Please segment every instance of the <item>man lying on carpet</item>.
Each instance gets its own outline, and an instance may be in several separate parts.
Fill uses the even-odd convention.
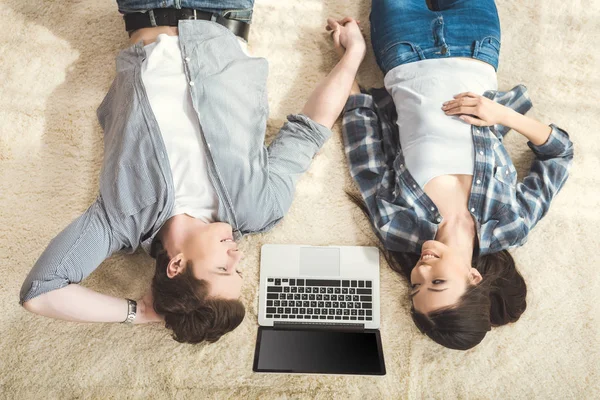
[[[329,21],[335,28],[336,45],[343,54],[337,65],[311,94],[301,114],[292,115],[267,149],[264,144],[268,108],[266,90],[268,65],[266,59],[249,57],[244,50],[254,0],[237,0],[235,9],[215,8],[215,1],[183,1],[180,8],[158,9],[175,2],[155,1],[156,8],[148,10],[148,1],[118,0],[119,9],[124,15],[132,46],[118,54],[116,78],[98,110],[98,117],[104,132],[105,151],[98,199],[79,217],[50,242],[21,287],[20,301],[27,310],[45,316],[69,321],[146,323],[164,320],[176,340],[190,343],[213,342],[240,324],[245,312],[239,297],[243,280],[237,268],[242,256],[235,241],[245,234],[263,232],[273,227],[285,214],[291,203],[297,179],[307,170],[313,157],[330,135],[330,129],[342,110],[365,52],[365,43],[355,20]],[[134,251],[140,245],[156,259],[156,270],[149,293],[139,302],[101,294],[77,284],[90,274],[105,259],[119,250]]]

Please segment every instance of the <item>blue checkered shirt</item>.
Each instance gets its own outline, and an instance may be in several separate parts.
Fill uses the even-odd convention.
[[[351,175],[357,184],[364,199],[373,228],[387,250],[400,252],[419,253],[424,242],[435,238],[440,223],[443,219],[437,207],[407,170],[399,140],[396,109],[392,97],[382,88],[351,96],[345,106],[343,118],[343,137]],[[573,157],[573,145],[565,131],[553,125],[547,142],[539,146],[528,143],[535,156],[528,174],[521,182],[517,182],[517,173],[509,155],[503,144],[503,138],[510,128],[499,125],[485,127],[471,126],[474,146],[474,161],[473,182],[468,202],[468,209],[475,219],[479,244],[478,255],[484,255],[524,244],[530,231],[547,212],[551,201],[565,183]],[[507,92],[487,91],[484,96],[523,114],[533,107],[524,85],[520,85]]]

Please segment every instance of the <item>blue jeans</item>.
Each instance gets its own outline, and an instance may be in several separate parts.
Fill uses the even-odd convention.
[[[371,26],[371,40],[377,62],[384,74],[396,66],[425,59],[455,57],[465,57],[474,58],[490,64],[497,70],[501,39],[499,20],[494,0],[432,0],[432,11],[428,7],[425,0],[373,0],[370,18]]]
[[[212,12],[216,15],[251,23],[254,0],[117,0],[119,12],[123,14],[138,12],[144,12],[148,10],[159,8],[188,8],[205,11]]]

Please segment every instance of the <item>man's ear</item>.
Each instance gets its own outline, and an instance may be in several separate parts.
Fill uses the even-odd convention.
[[[469,274],[469,279],[471,283],[472,284],[476,285],[480,283],[482,280],[483,279],[482,276],[479,271],[475,268],[471,268]]]
[[[180,253],[171,258],[167,266],[167,270],[166,271],[168,278],[173,278],[179,274],[183,272],[186,263],[184,258],[183,253]]]

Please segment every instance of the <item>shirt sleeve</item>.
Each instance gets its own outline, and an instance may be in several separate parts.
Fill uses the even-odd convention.
[[[345,151],[348,161],[351,175],[357,184],[366,201],[375,195],[386,167],[379,124],[379,119],[375,109],[373,97],[367,94],[359,94],[349,97],[343,112],[343,135]]]
[[[370,221],[380,239],[388,250],[401,252],[413,252],[417,250],[420,231],[418,220],[413,210],[404,202],[400,187],[396,187],[395,170],[392,166],[394,162],[392,144],[385,142],[379,117],[373,97],[369,94],[358,94],[350,97],[344,109],[343,120],[343,134],[345,150],[349,165],[350,174],[358,186],[368,211]]]
[[[39,258],[23,283],[20,293],[20,305],[40,295],[66,286],[72,283],[79,283],[97,268],[100,263],[119,248],[113,236],[104,208],[101,198],[98,198],[84,213],[70,224],[52,240]]]
[[[524,225],[524,236],[521,240],[521,244],[525,242],[528,233],[547,212],[552,200],[566,182],[573,157],[573,144],[570,140],[568,134],[563,130],[551,124],[552,131],[545,144],[537,146],[528,141],[528,145],[532,150],[536,157],[531,166],[529,172],[522,182],[517,184],[516,195]]]
[[[288,210],[293,200],[296,184],[301,175],[307,171],[315,154],[331,135],[331,130],[301,114],[287,116],[288,120],[280,130],[277,136],[268,147],[268,176],[269,188],[274,196],[278,207],[277,218],[281,218]]]
[[[520,84],[516,86],[508,92],[490,91],[484,93],[484,96],[523,115],[527,113],[533,106],[530,98],[528,94],[528,90],[525,85]],[[496,124],[490,127],[491,131],[498,137],[502,138],[510,131],[509,127],[500,124]]]

